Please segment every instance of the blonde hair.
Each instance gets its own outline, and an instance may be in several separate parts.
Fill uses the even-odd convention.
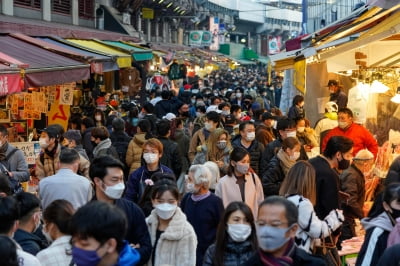
[[[227,138],[227,146],[229,149],[231,145],[230,142],[229,137],[229,133],[225,130],[221,128],[218,128],[211,132],[206,142],[207,154],[208,160],[212,161],[216,161],[219,153],[221,153],[221,151],[216,145],[221,135],[225,134]]]
[[[279,193],[282,196],[287,196],[296,194],[304,197],[310,200],[310,201],[314,206],[316,203],[316,176],[314,167],[310,163],[306,161],[299,161],[293,165],[290,169],[281,186]]]

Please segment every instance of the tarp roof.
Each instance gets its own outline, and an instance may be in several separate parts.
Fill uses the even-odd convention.
[[[0,36],[0,46],[3,53],[29,65],[29,67],[25,69],[25,85],[28,87],[36,87],[60,84],[87,79],[90,77],[89,65],[80,62],[54,53],[9,36]]]
[[[134,60],[136,61],[140,61],[151,60],[153,57],[152,50],[148,49],[145,49],[133,46],[122,42],[116,41],[103,41],[102,43],[116,47],[120,48],[131,53]]]

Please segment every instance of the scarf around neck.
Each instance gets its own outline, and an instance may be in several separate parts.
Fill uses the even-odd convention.
[[[275,257],[270,254],[263,252],[260,248],[258,251],[261,260],[263,264],[263,265],[270,266],[286,266],[293,265],[293,259],[292,257],[295,251],[295,247],[294,240],[290,239],[284,253],[281,257]]]
[[[288,155],[284,152],[282,148],[278,150],[277,156],[280,161],[280,166],[281,166],[283,171],[285,175],[286,176],[289,170],[296,162],[296,161],[291,160]]]

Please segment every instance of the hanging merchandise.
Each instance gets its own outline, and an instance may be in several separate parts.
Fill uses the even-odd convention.
[[[168,71],[168,76],[170,80],[174,80],[182,78],[181,77],[181,69],[179,64],[175,62],[171,64]]]
[[[187,72],[187,68],[185,64],[180,64],[179,68],[180,72],[180,78],[186,78]]]
[[[353,117],[354,122],[361,124],[363,124],[366,122],[367,112],[368,94],[368,90],[364,87],[362,83],[359,83],[358,85],[350,89],[348,93],[348,102],[347,106],[351,106],[351,108],[353,112],[354,118]]]
[[[136,96],[139,92],[142,86],[142,81],[139,70],[137,68],[133,67],[128,67],[130,68],[125,68],[121,69],[119,73],[120,75],[120,88],[121,86],[123,92],[127,92],[129,97],[130,96]]]

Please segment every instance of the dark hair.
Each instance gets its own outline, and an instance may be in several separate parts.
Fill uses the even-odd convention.
[[[284,131],[284,130],[292,128],[296,128],[296,122],[293,120],[286,117],[283,118],[278,120],[277,123],[277,128],[278,132],[280,130]]]
[[[287,137],[289,138],[285,138],[282,142],[282,149],[284,152],[287,148],[292,149],[297,145],[300,145],[301,144],[299,140],[295,137]]]
[[[70,229],[70,221],[75,211],[72,205],[69,201],[61,199],[54,201],[50,203],[44,211],[43,213],[43,217],[46,223],[54,223],[62,234],[70,235],[71,234]]]
[[[69,120],[69,121],[70,126],[72,124],[76,124],[77,127],[74,129],[80,130],[81,128],[82,121],[82,117],[80,113],[78,114],[71,114],[71,116]]]
[[[215,111],[211,111],[206,114],[207,119],[214,122],[218,124],[220,123],[220,119],[221,119],[219,114]]]
[[[167,90],[163,90],[161,93],[161,98],[165,100],[169,99],[170,95],[171,95],[169,91]]]
[[[19,218],[20,214],[19,209],[18,202],[14,197],[10,196],[6,197],[0,197],[0,234],[8,234],[14,225],[15,223]]]
[[[140,128],[141,132],[145,133],[145,139],[149,139],[153,137],[153,136],[151,132],[151,124],[149,120],[147,119],[140,119],[138,123],[138,128]]]
[[[201,105],[197,106],[196,105],[196,110],[201,112],[202,113],[206,113],[206,109],[205,106]]]
[[[323,152],[324,156],[332,159],[334,155],[338,152],[345,153],[349,151],[350,151],[354,144],[352,140],[346,137],[342,136],[332,136],[328,141],[324,151]]]
[[[112,125],[113,129],[117,132],[123,132],[125,128],[125,121],[121,118],[117,117],[112,120]]]
[[[17,200],[20,212],[20,219],[19,219],[21,223],[25,223],[30,219],[34,212],[35,211],[40,208],[40,201],[34,194],[27,192],[20,192],[14,196]]]
[[[171,125],[170,121],[169,121],[165,119],[161,119],[156,123],[156,127],[158,136],[165,137],[171,129]]]
[[[0,133],[4,136],[8,136],[8,131],[6,127],[2,125],[0,125]]]
[[[223,102],[218,105],[218,109],[221,110],[225,107],[229,107],[230,109],[230,105],[231,106],[229,102]]]
[[[338,111],[338,115],[340,113],[348,114],[347,115],[352,118],[353,117],[353,113],[352,110],[346,107],[342,107],[344,108],[340,108]]]
[[[106,127],[102,126],[98,127],[96,127],[92,129],[91,134],[94,138],[100,138],[101,141],[106,139],[109,138],[109,132]]]
[[[92,237],[101,244],[104,244],[108,239],[114,238],[117,243],[117,250],[120,251],[123,247],[128,225],[127,219],[125,213],[118,207],[106,202],[98,201],[91,201],[77,210],[77,212],[72,216],[70,229],[72,237],[76,237],[81,239],[85,239]]]
[[[149,102],[148,102],[143,105],[143,109],[148,113],[150,114],[153,113],[155,108],[153,104]]]
[[[111,126],[112,128],[112,123],[115,118],[117,118],[117,116],[115,115],[111,115],[107,116],[105,125],[106,127],[110,127]]]
[[[0,251],[1,265],[4,266],[19,266],[19,260],[17,254],[17,247],[15,243],[10,237],[6,236],[1,236],[0,234]]]
[[[152,192],[154,184],[161,180],[166,179],[171,181],[175,183],[176,179],[174,174],[170,173],[157,172],[153,174],[152,174],[150,178],[153,182],[153,185],[149,185],[145,184],[144,190],[138,203],[145,215],[145,217],[149,216],[153,208],[151,195],[152,197]]]
[[[216,99],[220,100],[222,99],[218,96],[212,96],[211,98],[210,96],[210,101],[213,106],[215,101],[216,100],[218,100]]]
[[[250,121],[243,121],[245,122],[241,122],[239,125],[239,131],[243,131],[247,125],[253,125],[255,128],[255,126],[254,122]]]
[[[78,152],[74,149],[65,148],[61,150],[59,157],[60,163],[68,164],[72,164],[80,160],[80,156]]]
[[[213,256],[213,265],[220,266],[224,266],[224,255],[227,249],[228,238],[227,229],[227,224],[230,217],[233,212],[237,211],[241,211],[245,215],[247,222],[251,225],[252,231],[248,239],[251,243],[252,248],[250,249],[255,251],[258,247],[254,219],[251,209],[245,203],[236,201],[237,202],[232,202],[227,206],[219,223],[216,236],[215,246],[215,250]]]
[[[92,181],[93,181],[95,176],[103,180],[105,176],[106,176],[108,172],[108,168],[118,168],[122,170],[124,169],[124,167],[122,163],[118,160],[111,156],[101,156],[99,157],[94,159],[91,164],[90,167],[89,171],[89,175]]]
[[[297,104],[302,102],[304,101],[304,97],[301,95],[298,95],[294,96],[292,103],[293,106],[297,105]]]
[[[230,108],[230,113],[237,112],[239,110],[241,110],[241,106],[236,104],[232,104]]]
[[[82,125],[84,125],[86,129],[90,128],[95,126],[95,124],[94,120],[90,117],[86,117],[82,119]]]
[[[1,171],[0,172],[0,192],[2,192],[9,196],[12,194],[9,179],[9,177]]]
[[[153,187],[151,195],[151,199],[157,199],[161,197],[166,191],[170,191],[173,196],[174,196],[176,200],[179,200],[179,191],[175,182],[172,181],[164,178],[156,182]]]
[[[234,165],[233,167],[231,163],[232,161],[236,162],[240,161],[247,155],[251,156],[250,155],[249,153],[245,148],[241,147],[235,147],[230,154],[230,161],[228,171],[228,175],[231,176],[233,175],[234,171]]]
[[[290,201],[284,197],[280,196],[268,196],[264,201],[260,203],[258,210],[260,211],[263,206],[268,205],[280,205],[285,207],[285,216],[288,222],[289,227],[290,226],[298,222],[298,209],[295,204]]]
[[[100,114],[101,116],[101,121],[100,121],[102,125],[104,125],[106,121],[105,115],[103,111],[99,109],[96,109],[93,114],[93,118],[95,118],[96,114]]]
[[[387,184],[383,192],[381,193],[377,196],[369,213],[368,212],[368,217],[373,218],[377,217],[379,215],[383,212],[385,212],[385,210],[383,206],[383,202],[386,202],[389,206],[392,201],[398,199],[396,200],[400,201],[400,183],[396,182],[388,184]]]
[[[58,140],[62,141],[64,137],[63,136],[64,132],[65,133],[64,127],[59,124],[52,124],[47,127],[48,130],[54,129],[57,133],[56,137],[55,135],[56,140]],[[49,134],[49,138],[51,138],[54,136],[50,136]]]

